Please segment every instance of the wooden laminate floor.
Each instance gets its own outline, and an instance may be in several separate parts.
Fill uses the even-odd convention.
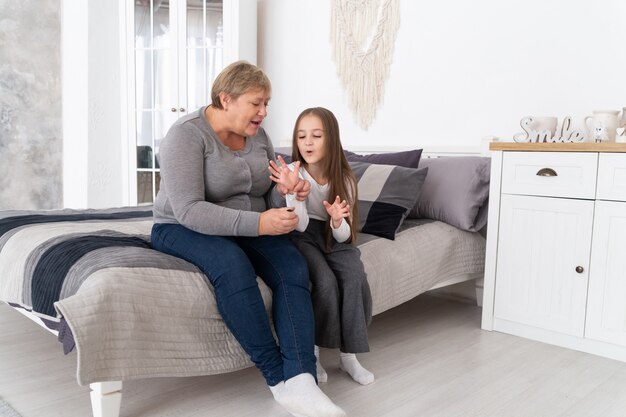
[[[338,352],[322,350],[322,358],[329,375],[329,382],[322,385],[322,389],[352,417],[459,417],[626,417],[626,364],[616,361],[495,332],[480,330],[480,307],[425,293],[414,300],[374,318],[370,331],[371,353],[360,355],[361,362],[376,374],[376,380],[371,386],[359,386],[338,368]],[[0,302],[0,396],[25,417],[86,417],[90,415],[89,388],[77,386],[75,375],[76,352],[64,357],[55,337]],[[242,417],[289,416],[273,400],[258,371],[251,368],[234,373],[207,377],[149,379],[124,383],[121,417]]]

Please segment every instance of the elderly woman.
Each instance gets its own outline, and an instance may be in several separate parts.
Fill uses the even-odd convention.
[[[170,129],[160,146],[159,160],[161,172],[160,189],[154,204],[154,224],[151,238],[153,247],[162,252],[187,260],[200,268],[214,287],[217,304],[223,320],[264,377],[276,401],[294,416],[342,416],[346,415],[317,387],[314,348],[314,323],[306,261],[286,236],[298,223],[298,217],[284,205],[284,189],[272,187],[268,169],[269,161],[275,157],[272,145],[261,124],[266,115],[271,92],[270,81],[261,69],[244,61],[239,61],[230,65],[219,74],[212,87],[211,104],[177,121]],[[273,321],[279,343],[274,338],[269,320],[256,280],[258,274],[272,291]],[[307,198],[311,185],[302,180],[296,190],[300,199]]]

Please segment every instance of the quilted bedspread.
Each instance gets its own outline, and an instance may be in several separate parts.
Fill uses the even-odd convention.
[[[103,381],[166,376],[194,376],[228,372],[251,366],[251,362],[222,321],[217,308],[212,287],[198,269],[185,261],[150,249],[149,240],[152,223],[151,206],[101,210],[9,211],[0,212],[0,299],[14,307],[27,309],[42,319],[48,327],[59,330],[59,337],[68,352],[75,343],[77,354],[77,378],[80,385]],[[407,220],[394,241],[365,235],[360,236],[359,244],[372,292],[375,314],[401,304],[441,282],[458,275],[483,273],[485,241],[478,233],[465,232],[439,221]],[[259,285],[269,314],[272,294],[259,279]]]

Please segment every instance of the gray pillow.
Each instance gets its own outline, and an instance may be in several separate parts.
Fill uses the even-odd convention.
[[[457,157],[421,158],[419,167],[429,167],[428,175],[424,183],[420,197],[411,211],[408,217],[419,218],[428,218],[442,221],[461,229],[469,231],[478,231],[486,225],[488,204],[490,169],[491,160],[487,157],[461,156]]]
[[[418,198],[421,189],[428,172],[428,168],[416,169],[390,165],[372,164],[364,162],[349,162],[357,180],[358,196],[359,231],[393,240],[394,241],[396,233]]]

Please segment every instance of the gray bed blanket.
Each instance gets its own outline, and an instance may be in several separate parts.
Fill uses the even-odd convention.
[[[51,324],[67,324],[77,351],[77,378],[80,385],[96,382],[167,376],[194,376],[229,372],[253,365],[225,326],[217,310],[212,287],[196,267],[182,260],[151,250],[149,241],[152,219],[149,206],[106,210],[65,210],[38,212],[0,212],[0,299],[16,307],[25,308]],[[485,239],[477,233],[467,232],[438,221],[408,219],[394,241],[366,235],[360,235],[359,244],[372,293],[375,314],[399,305],[441,282],[457,276],[483,273],[484,267]],[[272,294],[259,279],[259,285],[269,313]]]

